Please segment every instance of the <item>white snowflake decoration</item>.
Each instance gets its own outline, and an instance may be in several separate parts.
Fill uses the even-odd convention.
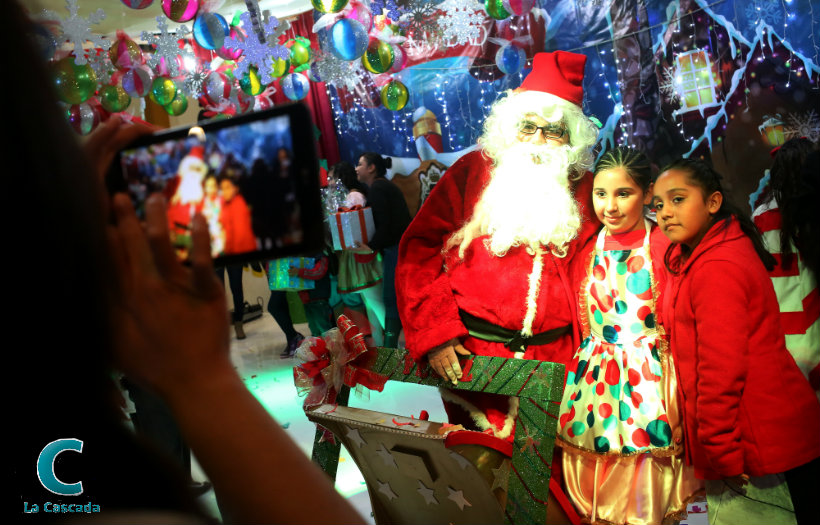
[[[663,67],[662,78],[659,83],[659,88],[662,94],[670,103],[674,103],[679,100],[680,96],[679,88],[678,75],[676,68],[672,67]]]
[[[182,82],[181,87],[184,93],[194,98],[198,98],[203,93],[206,80],[210,72],[201,67],[198,67],[187,74]]]
[[[273,60],[278,59],[288,59],[290,55],[288,48],[278,44],[278,38],[290,26],[286,23],[280,24],[276,17],[271,16],[263,28],[265,40],[261,42],[253,27],[250,13],[246,12],[241,15],[242,27],[248,36],[244,41],[231,37],[225,38],[224,46],[233,49],[243,49],[242,58],[237,62],[234,74],[236,78],[240,78],[247,73],[251,65],[256,65],[262,84],[269,84],[273,82]]]
[[[782,7],[777,3],[770,0],[759,1],[746,4],[745,13],[747,19],[751,24],[756,25],[762,21],[770,25],[776,25],[782,23],[783,15]]]
[[[112,75],[116,70],[116,69],[110,59],[108,53],[103,51],[104,52],[92,52],[87,58],[88,63],[94,71],[99,85],[105,85],[109,83]]]
[[[475,39],[480,36],[485,16],[483,9],[475,6],[465,5],[457,0],[449,0],[439,5],[439,9],[443,10],[444,14],[438,19],[438,24],[443,33],[443,38],[448,41],[452,45],[460,45],[468,43],[471,39]]]
[[[43,14],[52,19],[59,20],[61,31],[58,41],[68,41],[73,44],[75,61],[76,65],[84,65],[88,63],[84,46],[87,41],[91,41],[95,46],[107,50],[112,42],[99,35],[91,33],[91,24],[98,24],[107,17],[102,9],[98,9],[86,18],[78,16],[78,0],[66,0],[66,7],[69,12],[69,16],[62,20],[56,13],[46,10]]]
[[[344,122],[344,126],[348,131],[353,133],[357,133],[364,130],[359,117],[353,110],[345,115]]]
[[[815,144],[820,140],[820,120],[814,109],[802,114],[789,113],[788,122],[784,128],[784,135],[789,138],[805,137]]]
[[[348,62],[340,59],[329,53],[325,53],[316,60],[316,66],[319,76],[323,82],[328,83],[337,87],[343,87],[350,91],[354,90],[361,82],[362,75],[365,74],[360,61],[356,60]]]
[[[142,39],[156,47],[155,52],[148,57],[147,61],[148,65],[153,68],[159,67],[163,57],[167,68],[171,76],[179,76],[185,72],[180,70],[177,61],[177,57],[180,56],[184,59],[196,60],[195,56],[189,51],[179,48],[178,40],[183,39],[190,33],[186,25],[179,26],[175,34],[168,32],[168,28],[163,17],[159,16],[156,19],[158,23],[159,34],[155,35],[144,31],[141,34]]]

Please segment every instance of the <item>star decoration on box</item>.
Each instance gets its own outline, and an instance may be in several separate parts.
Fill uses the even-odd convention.
[[[519,451],[523,452],[529,450],[533,451],[536,447],[540,445],[539,441],[534,439],[531,435],[528,434],[525,439],[523,444]]]
[[[499,468],[491,469],[493,476],[493,483],[490,490],[493,491],[497,488],[500,488],[506,492],[508,488],[510,471],[511,465],[510,461],[505,459]]]
[[[44,14],[48,17],[59,21],[61,32],[57,40],[70,42],[73,46],[74,61],[78,65],[84,65],[88,63],[84,45],[88,41],[93,42],[94,46],[106,50],[110,47],[111,41],[91,32],[91,26],[99,23],[107,17],[102,9],[98,9],[85,18],[78,15],[78,0],[66,0],[66,7],[70,15],[63,20],[54,12],[46,10]]]
[[[155,52],[148,57],[147,62],[149,66],[156,69],[161,65],[163,59],[170,75],[175,77],[183,74],[179,67],[177,57],[188,58],[195,61],[195,57],[191,52],[184,49],[180,49],[179,40],[184,39],[190,32],[186,25],[178,26],[176,33],[169,33],[167,24],[162,16],[156,17],[158,30],[158,34],[151,34],[146,31],[141,32],[142,39],[156,47]]]
[[[451,45],[460,45],[468,43],[472,39],[479,38],[485,17],[485,13],[482,7],[477,4],[473,6],[467,5],[458,0],[447,0],[439,5],[439,9],[443,10],[444,14],[439,17],[438,22],[439,26],[443,32],[443,38],[451,43]]]
[[[424,498],[426,505],[438,505],[438,502],[434,495],[434,490],[427,487],[424,484],[421,480],[418,480],[419,487],[416,491]]]
[[[452,458],[456,461],[462,470],[466,469],[472,463],[466,458],[457,452],[451,451],[449,453]]]
[[[464,497],[462,490],[456,490],[448,486],[448,490],[449,494],[447,499],[451,500],[457,504],[460,510],[464,510],[464,506],[472,506]]]
[[[345,425],[345,427],[347,430],[346,435],[352,442],[356,444],[359,449],[367,444],[362,437],[358,429],[351,428]]]
[[[290,55],[288,48],[278,43],[279,36],[289,27],[280,23],[276,17],[270,16],[264,27],[264,36],[262,42],[254,30],[250,13],[246,12],[241,15],[242,27],[248,36],[242,42],[239,38],[229,37],[225,38],[224,46],[231,49],[239,49],[243,50],[242,58],[235,64],[234,77],[240,78],[247,73],[251,65],[256,65],[262,84],[269,84],[274,81],[273,70],[273,62],[277,59],[288,59]]]
[[[383,460],[386,466],[391,466],[397,469],[398,467],[393,456],[390,451],[387,450],[381,442],[378,448],[375,453]]]
[[[398,497],[392,490],[388,482],[383,483],[377,479],[376,481],[379,486],[378,491],[386,496],[388,500],[392,500],[398,498]]]

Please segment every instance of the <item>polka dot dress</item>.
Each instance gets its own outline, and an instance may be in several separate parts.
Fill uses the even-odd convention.
[[[642,247],[630,250],[604,250],[605,228],[599,235],[585,288],[585,303],[582,307],[586,337],[567,368],[568,373],[559,419],[559,438],[577,448],[600,454],[629,454],[672,446],[672,433],[663,396],[662,370],[654,308],[651,262],[649,256],[649,226]]]

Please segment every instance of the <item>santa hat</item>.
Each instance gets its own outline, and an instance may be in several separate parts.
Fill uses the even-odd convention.
[[[201,160],[204,160],[204,146],[199,145],[193,146],[186,156],[187,157],[195,157]]]
[[[563,51],[537,53],[534,57],[532,69],[517,91],[539,91],[554,95],[581,107],[583,99],[583,85],[584,69],[587,58],[585,55]]]

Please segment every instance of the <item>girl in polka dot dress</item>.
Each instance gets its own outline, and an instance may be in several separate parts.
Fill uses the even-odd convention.
[[[644,217],[644,207],[652,198],[651,168],[647,156],[632,149],[621,147],[605,152],[595,170],[593,194],[595,213],[604,226],[594,243],[576,257],[581,323],[585,338],[567,368],[567,379],[560,411],[558,443],[563,449],[562,461],[566,490],[585,522],[611,524],[657,524],[677,521],[685,514],[686,506],[700,492],[701,484],[682,460],[682,432],[676,392],[677,380],[661,327],[657,323],[656,307],[666,276],[662,255],[669,243],[654,223]]]

